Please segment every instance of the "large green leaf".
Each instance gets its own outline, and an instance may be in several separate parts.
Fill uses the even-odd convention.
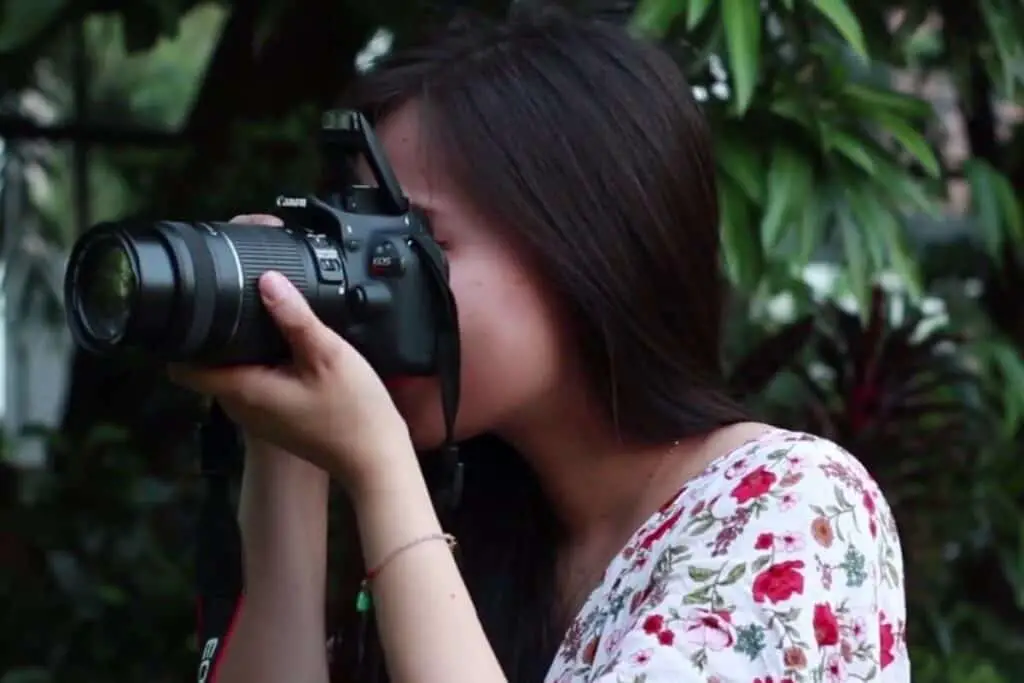
[[[850,185],[846,190],[851,212],[862,228],[863,241],[870,256],[869,270],[873,270],[889,267],[898,275],[907,288],[912,297],[917,298],[922,293],[919,269],[906,241],[906,232],[897,213],[871,185]]]
[[[763,202],[765,191],[765,168],[759,157],[759,150],[747,141],[741,138],[732,131],[727,131],[717,136],[716,149],[716,156],[720,169],[742,189],[749,199],[758,204]]]
[[[862,314],[866,314],[870,297],[871,272],[869,251],[862,231],[862,227],[855,218],[849,207],[841,203],[836,208],[835,214],[843,250],[843,255],[846,267],[845,272],[849,283],[850,289],[857,301],[858,307]]]
[[[664,37],[668,32],[673,22],[686,8],[686,0],[640,0],[631,18],[630,29],[636,33],[659,39]]]
[[[937,155],[923,135],[915,130],[904,118],[882,111],[876,111],[873,116],[883,132],[891,135],[901,145],[903,149],[913,157],[929,175],[935,178],[939,177],[942,171]]]
[[[813,173],[809,160],[797,153],[788,145],[780,143],[773,148],[769,169],[768,182],[767,203],[761,225],[761,237],[764,248],[768,251],[778,245],[785,230],[793,225],[800,218],[800,208],[811,190]]]
[[[1024,233],[1024,222],[1019,201],[1009,180],[989,163],[983,159],[968,159],[964,164],[964,173],[970,185],[973,212],[981,230],[981,236],[991,254],[998,254],[1008,238],[1019,241]]]
[[[876,163],[875,159],[869,150],[870,146],[862,139],[858,139],[851,134],[838,129],[823,125],[822,130],[823,137],[829,151],[834,150],[865,172],[869,175],[873,175],[876,170]]]
[[[728,50],[735,108],[738,113],[744,113],[750,105],[758,79],[761,56],[760,50],[761,38],[761,15],[758,3],[753,0],[720,0],[725,31],[726,43]]]
[[[811,0],[811,4],[826,17],[855,52],[866,62],[869,58],[862,27],[857,17],[844,0]]]
[[[980,0],[980,11],[984,19],[996,53],[998,57],[998,71],[1001,76],[1003,95],[1011,99],[1015,97],[1017,84],[1024,84],[1024,39],[1019,22],[1012,21],[1013,16],[1020,17],[1024,12],[1020,0]]]
[[[889,90],[885,90],[852,81],[842,84],[841,91],[845,101],[864,114],[871,115],[876,112],[888,112],[912,119],[920,120],[930,117],[934,114],[932,104],[920,98]]]
[[[760,279],[763,271],[764,259],[761,246],[752,216],[751,204],[742,191],[734,182],[727,178],[720,178],[718,184],[721,226],[722,246],[726,270],[731,280],[745,291],[752,291]]]
[[[687,23],[687,27],[690,31],[697,26],[703,19],[713,4],[712,0],[689,0],[688,4]]]

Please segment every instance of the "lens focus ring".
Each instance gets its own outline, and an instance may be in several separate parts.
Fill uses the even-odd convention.
[[[246,347],[266,343],[271,336],[277,339],[276,330],[266,314],[258,290],[258,278],[267,271],[272,270],[282,273],[308,300],[315,295],[315,275],[309,250],[302,239],[283,229],[254,228],[250,226],[231,224],[218,226],[231,244],[238,258],[243,282],[242,298],[238,321],[228,353],[233,358],[248,358],[251,353],[261,357],[266,352]]]

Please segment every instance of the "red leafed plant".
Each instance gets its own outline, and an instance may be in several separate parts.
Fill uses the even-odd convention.
[[[856,453],[867,466],[880,475],[936,466],[939,457],[947,468],[955,462],[972,461],[972,453],[991,427],[992,410],[969,356],[962,351],[963,339],[941,327],[929,326],[924,314],[901,297],[890,296],[878,287],[873,290],[866,318],[829,304],[819,317],[809,345],[810,359],[795,369],[805,393],[799,414],[789,416],[803,427],[832,439]],[[890,310],[902,310],[901,320],[891,320]]]
[[[965,571],[976,575],[971,582],[986,587],[986,596],[958,594],[958,600],[977,600],[1010,608],[1014,603],[1007,584],[998,570],[978,575],[969,558],[976,553],[964,539],[977,539],[976,546],[984,545],[983,530],[991,523],[985,506],[977,504],[992,476],[986,470],[1000,415],[967,340],[934,323],[903,296],[887,294],[880,288],[873,290],[866,316],[849,312],[834,303],[825,304],[816,314],[796,321],[764,341],[734,367],[732,383],[738,393],[762,403],[771,420],[789,428],[807,431],[832,439],[857,456],[880,482],[900,524],[913,618],[927,622],[928,611],[949,609],[935,599]]]

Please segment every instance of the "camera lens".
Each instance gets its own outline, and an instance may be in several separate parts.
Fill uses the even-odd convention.
[[[77,293],[77,303],[82,323],[99,342],[112,343],[124,336],[138,292],[138,277],[129,252],[122,242],[112,237],[107,237],[92,243],[82,256],[78,272]]]
[[[78,345],[97,353],[108,354],[132,347],[158,359],[217,365],[241,363],[277,363],[287,358],[287,345],[264,309],[256,287],[260,274],[271,269],[284,273],[310,301],[315,311],[327,306],[331,312],[341,309],[338,286],[318,289],[312,250],[300,231],[290,231],[274,226],[159,221],[151,223],[127,222],[101,224],[83,235],[72,250],[65,279],[68,325]]]

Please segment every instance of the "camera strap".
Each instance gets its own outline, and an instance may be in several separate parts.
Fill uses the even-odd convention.
[[[240,532],[231,500],[230,490],[232,477],[240,468],[242,449],[237,429],[215,401],[199,431],[200,460],[204,491],[198,519],[197,538],[196,576],[198,592],[197,638],[200,650],[197,683],[213,683],[216,679],[216,672],[241,604],[243,584],[242,567],[242,548]]]
[[[440,387],[445,433],[445,439],[441,449],[438,476],[430,483],[435,503],[443,517],[452,515],[460,502],[464,480],[463,465],[460,459],[455,438],[455,425],[460,400],[461,352],[457,306],[449,285],[446,259],[441,248],[431,236],[415,232],[410,238],[412,245],[419,253],[427,269],[437,308],[437,373]]]

